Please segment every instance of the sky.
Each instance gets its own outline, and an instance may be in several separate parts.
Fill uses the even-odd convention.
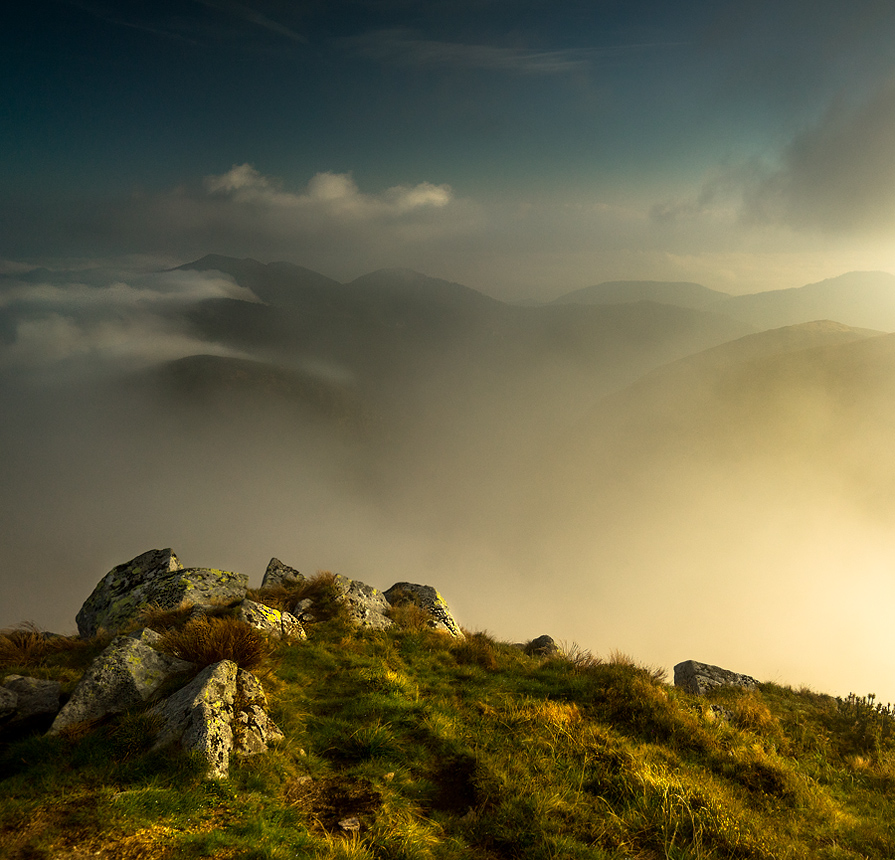
[[[895,7],[885,0],[776,0],[658,2],[602,0],[329,0],[317,2],[194,0],[152,3],[105,0],[38,0],[6,10],[0,40],[0,263],[8,273],[30,265],[88,265],[99,260],[138,260],[147,269],[215,253],[295,262],[344,281],[380,267],[405,266],[507,299],[542,300],[601,281],[619,279],[690,280],[734,294],[798,286],[853,270],[895,270],[895,160],[890,149],[895,122]]]

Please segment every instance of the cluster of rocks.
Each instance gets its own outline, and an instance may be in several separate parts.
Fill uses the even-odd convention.
[[[81,727],[141,704],[150,704],[147,714],[157,728],[154,740],[156,749],[175,744],[200,754],[208,764],[209,778],[226,778],[231,755],[259,754],[284,736],[268,714],[268,702],[259,679],[228,659],[202,668],[158,650],[161,634],[147,627],[116,636],[93,662],[62,707],[59,683],[14,675],[7,676],[0,687],[0,724],[6,726],[40,717],[51,721],[50,735]],[[98,584],[76,616],[80,636],[87,639],[101,632],[122,631],[134,626],[145,611],[186,610],[190,618],[226,612],[273,638],[300,641],[308,637],[304,626],[315,621],[314,597],[297,600],[293,614],[247,598],[248,580],[244,574],[207,568],[184,568],[171,548],[148,551],[112,569]],[[464,636],[441,595],[431,586],[400,582],[384,593],[362,582],[338,575],[332,578],[346,616],[361,627],[387,629],[392,623],[388,613],[393,603],[413,602],[429,616],[431,628],[458,638]],[[274,557],[264,573],[261,590],[299,589],[306,577]],[[162,699],[161,691],[173,685],[176,691]]]

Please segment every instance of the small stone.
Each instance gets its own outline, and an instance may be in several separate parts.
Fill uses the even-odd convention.
[[[361,826],[360,820],[356,816],[352,816],[341,819],[338,823],[340,828],[348,832],[356,832],[360,830]]]

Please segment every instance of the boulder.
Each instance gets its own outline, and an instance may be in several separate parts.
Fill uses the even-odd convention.
[[[278,558],[271,558],[264,575],[261,586],[262,589],[282,585],[294,585],[304,581],[306,578],[297,570],[284,564]]]
[[[237,689],[237,708],[232,725],[234,740],[234,752],[241,755],[252,755],[264,752],[268,749],[268,745],[282,740],[284,735],[269,716],[267,699],[260,681],[252,673],[238,668],[236,679]]]
[[[37,717],[44,717],[57,714],[60,708],[60,699],[61,687],[60,682],[17,675],[7,675],[0,690],[10,691],[15,694],[17,698],[16,710],[13,718],[15,722],[25,721]]]
[[[192,664],[159,652],[138,637],[120,636],[115,639],[93,662],[75,688],[69,700],[58,713],[48,733],[56,734],[65,728],[126,710],[130,706],[147,701],[166,680],[176,674],[195,668]],[[149,630],[148,638],[159,635]]]
[[[283,611],[246,599],[240,605],[237,611],[237,617],[254,627],[275,638],[301,640],[307,638],[304,629],[298,619],[290,613]]]
[[[149,713],[160,718],[162,727],[156,739],[155,748],[159,749],[176,743],[186,750],[200,754],[208,763],[206,774],[208,778],[225,779],[229,772],[229,759],[233,744],[232,718],[236,689],[237,666],[233,661],[225,660],[206,667],[191,682],[169,697],[151,708]]]
[[[390,605],[382,592],[360,581],[337,575],[336,581],[343,593],[343,599],[348,607],[351,619],[360,626],[375,629],[386,629],[392,625],[392,621],[387,615]]]
[[[720,667],[691,660],[678,663],[674,668],[674,685],[697,695],[703,695],[712,688],[722,686],[734,686],[752,689],[758,687],[758,681],[750,676],[726,670]]]
[[[156,749],[177,743],[186,750],[200,754],[208,763],[206,776],[215,780],[228,777],[231,754],[252,755],[266,751],[270,743],[282,740],[283,734],[267,714],[267,700],[258,678],[230,661],[225,660],[207,667],[186,686],[152,708],[149,712],[161,719],[162,727],[156,739]]]
[[[552,637],[545,634],[530,641],[523,646],[524,653],[530,656],[540,656],[551,657],[560,654],[560,649]]]
[[[384,596],[390,605],[399,605],[405,602],[412,602],[429,614],[430,618],[430,625],[433,629],[446,632],[457,638],[463,638],[464,634],[455,620],[447,604],[437,590],[430,586],[400,581],[384,592]]]
[[[244,598],[248,584],[246,575],[206,568],[184,568],[170,548],[162,550],[150,550],[126,563],[116,566],[101,580],[78,613],[76,618],[80,635],[85,638],[95,635],[101,628],[111,631],[119,630],[138,615],[141,610],[150,605],[157,605],[164,609],[172,609],[184,604],[192,605],[236,602]]]
[[[14,691],[0,686],[0,720],[5,720],[15,715],[18,707],[18,696]]]

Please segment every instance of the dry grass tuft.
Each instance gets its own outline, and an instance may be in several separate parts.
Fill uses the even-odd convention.
[[[494,639],[485,632],[467,633],[464,639],[457,640],[452,643],[451,650],[458,663],[465,665],[477,665],[488,670],[492,671],[498,668],[497,652]]]
[[[273,651],[273,646],[261,632],[247,623],[232,617],[213,617],[201,616],[190,621],[180,628],[169,630],[158,643],[158,649],[171,655],[203,667],[225,660],[231,660],[244,669],[251,671],[270,668]]]
[[[15,667],[36,668],[44,664],[47,658],[62,651],[81,649],[89,645],[88,641],[62,636],[46,635],[36,625],[26,622],[14,628],[0,631],[0,669]]]

